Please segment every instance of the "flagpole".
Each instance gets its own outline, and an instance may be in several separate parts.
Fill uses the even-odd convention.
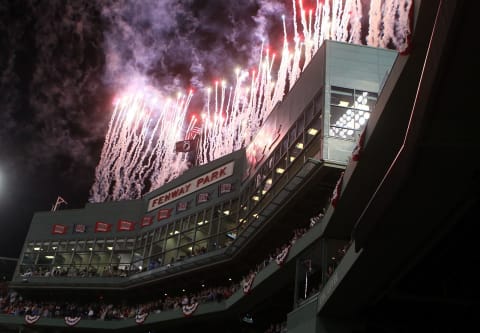
[[[59,205],[63,203],[68,204],[61,196],[58,196],[55,203],[52,207],[51,211],[56,211],[56,209],[57,209]]]

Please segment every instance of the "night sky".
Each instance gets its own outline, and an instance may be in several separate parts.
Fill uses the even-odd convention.
[[[283,40],[281,14],[291,17],[291,1],[217,0],[129,0],[78,0],[74,1],[50,0],[2,0],[0,6],[0,256],[18,257],[34,212],[50,210],[59,195],[69,203],[60,209],[82,208],[87,202],[111,113],[113,96],[135,77],[147,78],[147,82],[166,94],[172,94],[192,88],[197,92],[215,80],[232,77],[235,67],[248,68],[256,64],[262,39],[275,49]],[[198,109],[202,104],[202,94],[196,94],[191,106]]]

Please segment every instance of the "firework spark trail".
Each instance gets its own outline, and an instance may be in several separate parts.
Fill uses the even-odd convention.
[[[186,162],[185,157],[174,153],[169,148],[174,147],[174,143],[181,139],[181,132],[184,120],[192,94],[182,95],[177,98],[176,102],[168,101],[160,103],[154,93],[136,92],[127,94],[116,102],[112,118],[107,134],[100,160],[96,170],[96,181],[91,191],[91,195],[94,202],[109,200],[117,200],[128,199],[141,196],[145,189],[145,178],[148,177],[152,187],[157,187],[176,176]],[[156,172],[151,172],[152,167]]]
[[[360,44],[361,44],[362,25],[361,21],[362,17],[362,5],[361,0],[354,0],[354,2],[351,14],[350,23],[352,28],[352,32],[348,41],[349,43]]]
[[[370,2],[369,21],[369,29],[368,34],[366,38],[368,45],[376,47],[380,44],[379,43],[381,32],[381,23],[382,13],[381,9],[382,5],[382,0],[373,0]]]
[[[306,10],[301,0],[292,0],[293,14],[293,50],[291,50],[284,15],[282,19],[284,37],[281,55],[277,57],[262,43],[256,69],[250,72],[240,69],[235,70],[235,84],[229,87],[225,81],[216,82],[213,89],[208,88],[201,117],[192,117],[187,126],[186,134],[182,135],[192,94],[180,95],[174,100],[158,99],[159,91],[127,93],[116,102],[96,172],[96,179],[91,191],[91,201],[97,202],[102,201],[138,198],[146,192],[157,188],[177,177],[187,168],[186,154],[174,152],[175,143],[183,138],[188,139],[190,131],[195,127],[199,128],[197,162],[204,164],[248,145],[275,106],[293,86],[324,40],[331,39],[362,44],[362,0],[344,0],[316,1],[316,8]],[[372,0],[369,7],[368,31],[364,37],[367,45],[377,47],[385,47],[393,45],[399,50],[405,49],[410,30],[409,15],[413,0]]]

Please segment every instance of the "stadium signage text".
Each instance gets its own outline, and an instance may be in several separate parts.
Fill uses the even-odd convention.
[[[181,185],[167,191],[150,199],[148,203],[148,212],[156,209],[169,203],[217,182],[226,178],[233,174],[234,166],[234,161],[232,161]]]

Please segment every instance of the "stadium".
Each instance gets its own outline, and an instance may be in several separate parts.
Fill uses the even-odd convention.
[[[35,213],[13,277],[2,295],[1,332],[86,332],[109,331],[134,332],[188,332],[193,330],[217,332],[427,332],[458,331],[473,323],[479,308],[478,275],[475,271],[475,212],[479,205],[479,170],[473,160],[479,147],[475,129],[477,122],[472,107],[475,61],[470,49],[474,10],[473,1],[414,1],[412,46],[404,52],[326,40],[281,103],[276,105],[249,146],[203,165],[192,167],[176,179],[136,200],[87,204],[83,209]]]

